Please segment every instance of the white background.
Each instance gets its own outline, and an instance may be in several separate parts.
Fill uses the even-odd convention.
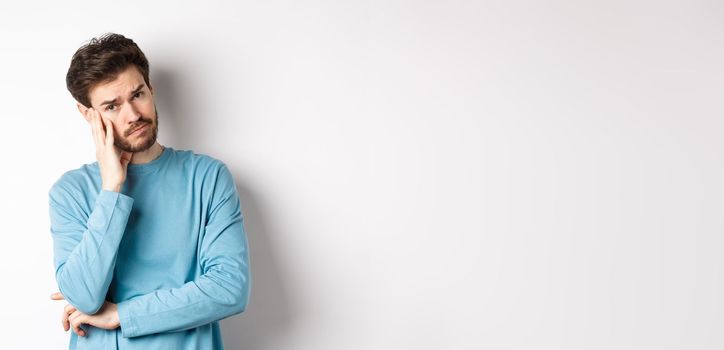
[[[723,113],[724,73],[724,4],[719,1],[296,1],[215,2],[92,1],[0,4],[0,147],[3,159],[0,174],[2,241],[0,245],[0,349],[64,349],[69,336],[60,327],[61,304],[47,298],[55,290],[46,191],[63,172],[95,160],[90,132],[65,88],[64,78],[72,53],[89,38],[114,30],[134,39],[149,57],[160,117],[160,141],[164,145],[211,155],[229,164],[240,190],[251,250],[253,288],[248,311],[222,322],[227,348],[257,350],[344,349],[724,349],[724,218]]]

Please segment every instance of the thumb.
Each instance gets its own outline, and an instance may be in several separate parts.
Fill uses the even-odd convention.
[[[53,300],[65,300],[64,295],[59,292],[54,292],[56,293],[51,294],[50,298]]]

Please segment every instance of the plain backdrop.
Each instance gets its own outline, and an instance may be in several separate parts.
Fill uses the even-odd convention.
[[[452,1],[301,1],[150,1],[0,2],[0,147],[1,151],[0,349],[65,349],[69,336],[60,326],[61,303],[48,299],[55,288],[47,198],[48,187],[64,172],[95,160],[90,130],[78,112],[63,80],[73,52],[90,38],[111,31],[133,38],[149,57],[160,118],[160,141],[164,145],[210,155],[229,164],[239,189],[251,251],[253,287],[247,311],[222,322],[227,348],[252,350],[473,349],[724,349],[724,165],[724,106],[724,4],[720,1]]]

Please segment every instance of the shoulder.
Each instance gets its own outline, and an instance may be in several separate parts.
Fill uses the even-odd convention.
[[[99,171],[97,162],[85,164],[75,169],[69,170],[62,174],[52,185],[49,190],[49,194],[52,196],[65,194],[78,195],[86,192],[94,187],[95,178],[99,175]]]
[[[60,176],[52,185],[48,192],[50,208],[64,208],[67,210],[78,210],[79,213],[87,211],[95,199],[99,186],[99,171],[97,162],[93,163],[85,164],[78,168],[67,171]]]
[[[195,152],[191,150],[178,150],[170,148],[171,158],[172,162],[181,164],[185,167],[190,167],[199,170],[218,169],[226,166],[225,163],[218,159],[206,154]]]
[[[222,173],[229,171],[227,165],[221,160],[206,154],[195,152],[191,150],[179,150],[171,149],[171,156],[172,162],[180,165],[184,168],[185,172],[193,174],[193,177],[199,177],[215,179]]]
[[[198,153],[188,150],[172,150],[172,158],[174,163],[183,164],[184,173],[191,178],[193,183],[200,191],[202,197],[211,205],[215,202],[220,201],[224,198],[236,193],[235,181],[227,165],[221,160],[206,154]]]

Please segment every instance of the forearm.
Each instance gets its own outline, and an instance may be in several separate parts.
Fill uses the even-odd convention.
[[[86,314],[93,314],[103,305],[113,274],[118,250],[132,206],[133,199],[122,194],[103,190],[97,197],[94,208],[87,221],[86,229],[81,233],[77,232],[77,227],[69,220],[68,215],[62,208],[51,206],[52,231],[55,239],[56,265],[56,279],[60,290],[69,303],[73,305]],[[72,235],[80,235],[79,241],[74,242]]]
[[[250,283],[248,264],[244,261],[241,265],[215,268],[193,281],[189,282],[178,288],[157,291],[118,303],[118,313],[123,337],[134,337],[163,332],[173,332],[187,330],[243,312],[247,305],[249,299]],[[227,271],[228,267],[235,271]]]

